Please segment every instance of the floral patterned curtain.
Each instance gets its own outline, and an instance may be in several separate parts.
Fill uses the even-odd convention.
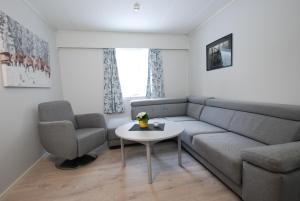
[[[104,49],[104,102],[104,113],[108,114],[124,112],[123,98],[122,95],[120,83],[118,73],[116,58],[115,53],[115,49],[111,48],[106,48],[108,49]]]
[[[162,52],[158,49],[149,49],[148,66],[148,73],[147,88],[146,97],[151,98],[160,98],[165,97],[164,87],[163,72],[161,53]]]

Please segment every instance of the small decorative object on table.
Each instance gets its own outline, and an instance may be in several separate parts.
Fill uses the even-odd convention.
[[[140,128],[146,128],[148,127],[148,123],[149,117],[147,113],[145,112],[141,112],[137,114],[136,119],[139,123]]]
[[[156,128],[160,127],[159,126],[159,122],[153,122],[153,126]]]

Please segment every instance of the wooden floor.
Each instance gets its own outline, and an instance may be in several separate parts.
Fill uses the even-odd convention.
[[[153,185],[147,184],[147,169],[145,155],[145,149],[143,145],[126,147],[126,167],[122,169],[121,162],[121,157],[119,149],[110,150],[106,149],[101,152],[96,161],[89,165],[76,170],[66,171],[56,169],[49,158],[42,159],[17,185],[6,194],[2,201],[107,201],[150,201],[154,200],[163,201],[234,201],[241,200],[224,185],[189,155],[183,151],[182,159],[184,168],[177,166],[177,153],[176,144],[172,142],[165,142],[155,145],[152,161],[153,173]]]

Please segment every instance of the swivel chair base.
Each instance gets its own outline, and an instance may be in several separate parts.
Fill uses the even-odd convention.
[[[84,155],[81,157],[79,157],[72,160],[66,160],[58,162],[55,163],[56,168],[64,170],[70,170],[78,168],[89,164],[94,161],[97,157],[97,155]]]

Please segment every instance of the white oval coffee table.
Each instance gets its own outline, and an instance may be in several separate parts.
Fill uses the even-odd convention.
[[[166,121],[163,122],[159,122],[165,124],[164,129],[163,131],[132,131],[128,130],[131,129],[134,124],[137,124],[137,122],[132,122],[118,127],[115,132],[118,137],[120,138],[121,146],[122,163],[124,167],[125,165],[125,159],[124,144],[123,140],[129,140],[137,142],[145,145],[146,147],[147,158],[148,174],[148,183],[151,184],[152,182],[151,156],[151,146],[156,143],[160,141],[176,137],[178,138],[178,165],[182,167],[181,160],[181,140],[180,135],[184,130],[183,126],[178,123],[177,123]]]

